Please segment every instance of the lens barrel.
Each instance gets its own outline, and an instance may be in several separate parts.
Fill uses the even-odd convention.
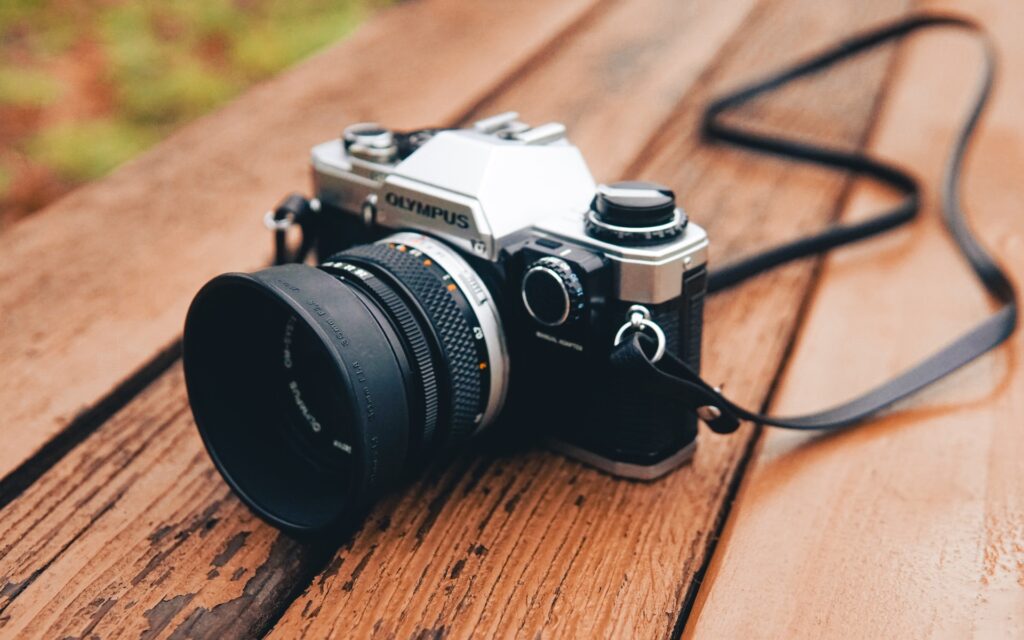
[[[440,449],[461,441],[490,422],[501,408],[507,381],[506,351],[499,317],[489,293],[465,260],[439,242],[418,234],[401,233],[376,244],[357,247],[333,257],[318,268],[299,265],[277,266],[251,274],[226,274],[213,279],[197,294],[187,315],[184,338],[184,361],[186,382],[195,420],[209,453],[228,483],[256,513],[278,527],[298,532],[313,532],[346,525],[386,490]]]

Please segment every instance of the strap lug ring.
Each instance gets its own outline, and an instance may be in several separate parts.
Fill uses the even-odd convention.
[[[662,329],[659,325],[648,318],[641,317],[637,318],[638,314],[634,314],[629,321],[622,325],[617,332],[614,339],[614,346],[621,345],[627,334],[633,331],[639,331],[650,330],[656,339],[656,349],[654,355],[651,359],[651,363],[656,363],[664,356],[666,349],[666,337]]]

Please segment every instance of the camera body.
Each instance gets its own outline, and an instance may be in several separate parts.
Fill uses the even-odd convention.
[[[474,337],[492,348],[461,355],[479,359],[480,384],[489,386],[491,400],[472,417],[479,428],[500,418],[510,424],[539,429],[552,448],[612,474],[637,479],[653,479],[688,461],[695,449],[697,430],[695,414],[668,411],[636,393],[623,390],[609,370],[610,351],[629,325],[646,331],[657,348],[670,350],[699,371],[708,240],[705,230],[688,220],[669,189],[648,182],[596,185],[579,150],[567,141],[563,125],[527,126],[513,112],[478,121],[472,128],[398,133],[368,122],[347,127],[343,136],[312,148],[317,253],[325,268],[342,277],[366,277],[363,263],[345,256],[355,248],[382,242],[421,261],[443,263],[456,283],[447,286],[466,295],[461,304],[494,306],[498,320],[473,325]]]

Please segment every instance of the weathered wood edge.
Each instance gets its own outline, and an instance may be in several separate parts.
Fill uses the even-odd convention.
[[[155,617],[154,611],[159,611],[159,626],[153,629],[167,631],[172,629],[195,634],[200,631],[204,634],[224,631],[218,625],[232,624],[236,628],[246,629],[246,625],[235,625],[237,621],[230,617],[242,602],[236,598],[230,598],[212,607],[208,606],[197,606],[201,601],[211,602],[211,595],[203,595],[205,591],[209,591],[209,586],[192,584],[189,586],[182,586],[175,591],[173,597],[161,598],[156,609],[150,609],[149,617]],[[265,527],[257,533],[251,533],[252,523],[245,519],[244,509],[237,515],[232,509],[238,507],[237,503],[230,502],[236,506],[226,512],[216,506],[220,503],[220,495],[209,504],[203,501],[197,502],[191,511],[193,515],[176,525],[160,525],[160,530],[164,531],[160,539],[177,539],[178,535],[185,538],[197,527],[195,523],[205,520],[218,522],[209,528],[202,526],[203,532],[213,529],[217,536],[222,531],[235,533],[225,539],[213,537],[205,540],[204,551],[208,549],[216,550],[220,547],[230,545],[241,533],[250,533],[244,546],[267,547],[266,537],[277,535]],[[106,628],[115,620],[119,620],[120,624],[131,628],[131,621],[125,621],[119,614],[125,613],[119,608],[128,606],[109,596],[101,596],[97,594],[83,610],[88,611],[98,606],[104,609],[93,613],[97,618],[88,623],[93,626],[93,630]],[[234,572],[249,567],[252,572],[247,575],[267,574],[266,558],[256,553],[243,562],[237,556],[234,562],[241,562],[242,566],[235,567]],[[281,559],[307,553],[306,549],[287,544],[275,550],[273,554],[279,564]],[[308,562],[304,557],[299,567],[288,565],[292,568],[284,572],[298,584],[306,584],[302,567],[316,562]],[[122,431],[124,424],[115,419],[115,423],[108,428],[104,427],[83,446],[86,450],[103,436],[108,436],[112,430]],[[171,555],[159,557],[152,561],[157,563],[153,569],[148,561],[143,563],[148,570],[157,573],[161,573],[160,567],[176,561],[172,550]],[[673,104],[663,106],[652,103],[650,114],[662,112],[662,116],[657,116],[653,124],[643,126],[653,127],[672,110]],[[175,397],[184,405],[184,399],[180,385],[173,385],[170,389],[164,388],[159,393],[160,398],[169,395]],[[158,402],[157,396],[147,392],[139,401],[130,405],[127,409],[134,409],[138,406],[146,407]],[[169,581],[159,585],[152,585],[153,588],[171,589],[179,586],[170,583],[181,576],[173,575],[168,578],[161,575],[161,579]],[[68,531],[60,534],[66,538],[72,539],[81,538],[89,538],[89,533]],[[276,583],[269,585],[264,590],[269,592],[277,588],[281,593],[288,588],[280,580]],[[599,129],[595,126],[586,126],[583,131],[590,129],[594,140],[599,138]],[[17,503],[31,505],[34,495],[27,495]],[[74,629],[74,624],[78,617],[74,615],[69,622],[68,630]],[[210,561],[204,553],[195,561],[201,563]],[[640,135],[634,142],[639,145],[646,139],[647,135]],[[133,593],[144,591],[145,585],[134,588]],[[191,433],[192,429],[190,423],[184,430],[185,435]],[[619,164],[628,162],[628,158],[618,158]],[[675,89],[681,93],[685,90],[684,86],[679,86]],[[202,454],[193,452],[199,460],[203,460]],[[738,11],[737,18],[741,17],[745,10]],[[105,503],[97,507],[101,510],[107,507]],[[181,437],[177,430],[181,427],[175,427],[174,433]],[[77,554],[82,555],[88,554],[78,549]],[[166,507],[158,507],[157,512],[162,508],[166,514]],[[189,465],[197,461],[189,458]],[[183,612],[182,607],[193,607]],[[675,80],[669,79],[670,84],[675,84]],[[161,383],[166,380],[168,376],[163,376]],[[99,576],[99,580],[110,579]],[[138,461],[137,466],[145,464]],[[81,547],[83,543],[79,542],[77,546]],[[264,595],[261,591],[255,595]],[[488,105],[481,109],[489,109]],[[527,94],[533,90],[527,89]],[[27,562],[33,562],[30,557]],[[187,575],[184,581],[188,583]],[[621,167],[613,170],[620,171]],[[666,0],[657,0],[664,3]],[[39,486],[40,491],[45,490]],[[190,513],[186,508],[185,513]],[[546,99],[538,96],[541,100]],[[698,68],[703,67],[701,63]]]
[[[367,105],[366,97],[353,99],[353,112],[346,115],[337,114],[339,122],[377,115],[389,115],[398,123],[411,123],[418,117],[429,117],[434,122],[453,121],[471,109],[501,84],[501,76],[506,73],[517,73],[544,53],[550,41],[567,35],[593,11],[598,10],[601,2],[562,3],[558,8],[541,3],[531,15],[511,20],[504,20],[503,11],[491,8],[475,10],[443,2],[417,2],[388,12],[367,24],[370,35],[356,37],[276,80],[255,90],[220,113],[190,127],[100,185],[86,189],[6,234],[0,242],[18,250],[14,257],[40,258],[34,266],[41,271],[47,268],[46,260],[56,249],[48,232],[74,221],[82,202],[103,203],[105,184],[115,184],[109,197],[115,201],[124,183],[146,171],[142,166],[158,164],[162,155],[180,153],[186,148],[191,149],[206,130],[220,130],[222,122],[246,115],[247,105],[274,101],[275,94],[289,94],[293,100],[323,100],[323,95],[315,90],[304,95],[301,88],[319,74],[317,68],[364,48],[372,48],[379,38],[393,36],[400,25],[412,25],[412,30],[402,29],[403,35],[415,41],[436,32],[424,18],[426,14],[435,19],[456,21],[471,33],[467,36],[471,41],[485,31],[488,25],[500,26],[500,34],[490,56],[477,54],[475,62],[480,73],[460,76],[458,90],[447,92],[437,100],[418,103],[415,98],[422,97],[414,84],[397,82],[388,86],[393,95],[377,95],[384,102]],[[134,393],[178,357],[177,341],[171,338],[171,346],[161,350],[156,357],[142,368],[143,375],[129,376],[114,396],[107,396],[83,419],[73,422],[75,428],[70,432],[61,432],[57,440],[32,458],[32,462],[21,467],[21,472],[8,477],[2,495],[8,503],[24,490],[52,464],[70,450],[100,422],[106,413],[113,413]],[[266,237],[260,237],[256,243],[256,234],[263,235],[250,216],[234,217],[226,223],[238,228],[223,233],[238,232],[240,237],[231,236],[245,248],[232,254],[237,263],[257,265],[266,252]],[[301,178],[291,175],[302,171],[302,163],[287,155],[279,161],[287,180],[294,178],[289,186],[294,187],[302,184]],[[9,575],[2,591],[5,601],[26,587],[21,581],[11,582]],[[441,39],[448,44],[433,47],[443,60],[447,45],[458,50],[465,39],[454,39],[446,34]],[[13,277],[8,269],[0,272],[0,290],[9,295]],[[7,311],[22,301],[9,297],[4,300],[5,318],[10,318]],[[276,556],[282,558],[305,551],[293,546]],[[323,136],[322,122],[312,126],[321,132],[307,131],[305,137]],[[547,18],[542,29],[532,22],[539,12]],[[178,317],[166,332],[171,337],[180,330]],[[177,306],[181,306],[192,291],[180,290]],[[347,80],[349,85],[362,94],[364,87],[357,80]],[[26,429],[32,426],[11,421],[4,424]],[[148,344],[155,350],[160,349],[160,343],[150,337]],[[227,215],[221,211],[217,223],[223,227]],[[5,358],[5,367],[15,367],[19,362]],[[196,234],[207,233],[200,223],[193,230]],[[174,394],[179,400],[183,397],[183,389],[177,388]],[[12,547],[8,543],[0,556],[6,556]],[[99,210],[99,215],[124,213]],[[291,154],[300,159],[306,155],[304,148],[301,153]],[[95,323],[104,322],[104,317],[90,319]],[[518,9],[530,14],[529,8],[519,5]],[[18,311],[28,317],[30,308]],[[162,377],[179,375],[173,370]],[[392,58],[378,64],[396,63]],[[282,184],[275,191],[283,191],[286,185]],[[33,337],[21,335],[23,342]],[[114,269],[116,264],[107,264],[106,268]],[[332,100],[340,99],[340,95],[331,95]],[[196,287],[203,276],[196,276]],[[453,98],[464,95],[461,102]],[[430,78],[418,82],[434,82]],[[222,151],[222,145],[212,145]],[[13,331],[4,333],[10,338]]]
[[[773,431],[762,437],[705,583],[686,637],[783,637],[900,636],[996,637],[1024,634],[1024,562],[1021,417],[1024,412],[1024,377],[1020,357],[1024,347],[1019,330],[1009,343],[875,421],[826,439]],[[992,310],[990,303],[966,269],[938,221],[936,191],[950,143],[978,68],[978,56],[962,35],[931,33],[908,42],[870,148],[916,171],[927,187],[922,221],[892,237],[829,256],[803,331],[772,407],[776,412],[797,413],[842,400],[870,383],[895,374]],[[990,110],[963,173],[966,209],[975,229],[1013,275],[1024,272],[1024,224],[1019,215],[1018,177],[1024,165],[1020,151],[1023,48],[1018,37],[1024,16],[997,2],[977,0],[968,3],[922,2],[924,10],[954,10],[974,17],[994,35],[1003,63]],[[859,184],[842,217],[855,220],[886,202],[885,193]],[[837,337],[852,320],[857,326],[853,349]],[[772,575],[773,589],[761,589],[759,576]],[[862,344],[886,350],[872,359]],[[828,362],[844,362],[844,367],[826,370]]]
[[[434,629],[455,637],[470,635],[490,635],[499,632],[509,610],[513,620],[522,615],[522,606],[528,611],[534,609],[530,602],[535,597],[546,603],[548,596],[543,594],[524,599],[524,594],[516,595],[519,589],[515,586],[503,589],[510,599],[493,601],[490,615],[486,603],[483,610],[472,602],[472,597],[464,586],[456,584],[457,593],[465,593],[454,608],[444,605],[445,596],[440,596],[441,603],[437,603],[439,590],[444,584],[443,592],[450,595],[453,583],[473,567],[475,571],[468,580],[493,580],[489,576],[481,578],[481,566],[474,549],[485,548],[487,556],[495,555],[504,556],[506,552],[483,540],[473,543],[470,538],[462,536],[458,527],[449,526],[441,532],[434,531],[440,521],[455,523],[466,520],[468,515],[476,511],[486,515],[477,540],[484,535],[484,529],[492,526],[502,505],[509,511],[508,505],[520,505],[526,509],[533,509],[529,519],[543,509],[542,503],[528,502],[526,489],[513,479],[511,486],[506,483],[500,498],[489,507],[484,499],[477,500],[472,508],[461,508],[452,502],[471,500],[467,496],[490,481],[502,484],[495,475],[502,477],[512,476],[518,473],[532,477],[533,486],[556,484],[557,479],[568,477],[570,482],[581,492],[575,506],[580,507],[585,489],[580,489],[593,479],[593,472],[581,471],[574,464],[546,458],[542,463],[533,459],[546,454],[517,455],[510,461],[504,457],[496,474],[485,464],[468,466],[459,471],[444,475],[434,482],[447,484],[444,494],[447,501],[437,505],[437,500],[442,494],[416,495],[396,505],[390,504],[378,510],[379,522],[387,522],[387,533],[367,529],[358,536],[351,548],[347,547],[338,559],[342,564],[342,572],[329,578],[326,582],[318,580],[313,587],[291,607],[274,632],[282,637],[301,635],[319,636],[337,634],[375,635],[402,634],[412,631]],[[630,620],[630,615],[618,601],[612,607],[590,598],[573,598],[569,599],[578,607],[584,602],[589,603],[585,611],[580,609],[563,611],[574,623],[568,628],[547,616],[546,622],[555,624],[553,628],[545,628],[544,633],[556,636],[591,635],[658,634],[652,627],[641,631],[622,621]],[[686,138],[686,130],[694,125],[697,105],[703,100],[695,100],[696,104],[690,104],[690,115],[677,115],[677,122],[661,133],[662,138],[661,147],[648,155],[651,164],[641,169],[641,173],[675,185],[688,183],[690,187],[706,175],[702,167],[686,175],[673,175],[672,171],[688,162],[702,163],[699,152],[695,158],[692,146],[680,142],[677,149],[666,150],[664,146]],[[698,484],[707,490],[705,497],[713,504],[722,505],[726,492],[715,493],[729,482],[730,476],[747,445],[741,437],[728,445],[713,444],[729,451],[718,450],[718,455],[727,458],[728,462],[718,460],[725,469],[713,478],[714,482],[707,482],[708,478]],[[737,296],[755,296],[759,286],[770,290],[781,282],[801,282],[801,288],[809,282],[809,265],[788,269],[786,275],[777,274],[732,295],[732,306],[742,308],[737,302]],[[769,235],[754,239],[757,234],[738,234],[732,237],[720,227],[715,227],[712,232],[717,240],[736,250],[749,248],[754,242],[771,240]],[[376,588],[374,585],[361,590],[361,583],[375,585],[404,578],[401,569],[388,570],[378,559],[383,556],[403,558],[403,563],[410,563],[416,568],[400,586]],[[441,511],[431,528],[416,527],[416,520],[412,515],[416,503],[431,497],[432,508]],[[794,112],[785,110],[786,105],[803,108],[807,97],[815,97],[817,93],[828,94],[828,88],[836,89],[836,84],[818,85],[799,93],[790,102],[783,101],[783,113],[795,118]],[[755,384],[739,392],[741,400],[756,402],[762,399],[772,375],[763,376],[764,383]],[[838,212],[838,206],[833,199],[826,204],[818,202],[819,222],[832,217]],[[683,485],[670,478],[662,481],[667,487],[662,495],[663,500],[671,500],[672,491],[686,492]],[[698,535],[695,545],[680,544],[699,559],[701,548],[712,537],[709,533],[703,536]],[[585,579],[600,583],[603,576],[590,566],[576,569],[577,573],[586,575]],[[739,166],[757,175],[759,163],[773,164],[769,160],[756,159],[752,162],[741,162]],[[414,608],[407,605],[405,598],[426,600],[424,613],[414,614]],[[854,136],[845,138],[844,142],[856,144],[864,140],[865,123],[861,123]],[[425,562],[416,559],[416,555],[433,556],[447,553],[447,558],[427,563],[422,573],[418,570]],[[523,624],[515,633],[522,635],[531,635],[539,630],[522,618]],[[531,573],[536,579],[536,572],[527,571],[517,579],[515,575],[505,576],[504,583],[517,585]],[[565,600],[569,585],[564,579],[559,583],[551,607],[555,609],[559,590]],[[528,522],[519,529],[522,536],[529,532],[536,537],[536,523]],[[850,23],[842,23],[834,34],[823,39],[827,41],[850,30]],[[798,223],[792,228],[779,229],[780,236],[793,234],[806,228]],[[356,563],[354,571],[349,575],[344,573],[345,557]],[[538,586],[534,579],[523,586],[523,590],[537,594]],[[671,634],[677,618],[672,617],[660,633]],[[843,180],[837,180],[833,185],[834,193],[839,194],[845,189]],[[707,527],[713,531],[717,512],[712,508]],[[818,175],[812,181],[818,187],[832,179]],[[770,360],[775,361],[790,343],[787,339]],[[378,613],[377,621],[368,617],[367,606],[373,606]],[[441,577],[437,583],[426,577],[432,566],[435,577],[440,571]],[[696,193],[683,186],[677,188],[677,192],[693,197]],[[702,211],[700,204],[689,201],[687,205],[691,211]],[[691,576],[696,567],[688,563],[682,574]],[[411,534],[416,531],[416,541],[400,542],[403,537]],[[544,517],[566,518],[571,516],[565,512],[555,515],[548,512]],[[581,556],[581,548],[577,546],[569,566]],[[459,550],[467,547],[471,550],[464,559],[459,559]],[[855,83],[859,92],[864,92],[867,85],[862,78],[860,83]],[[543,565],[551,561],[546,553],[536,560]],[[900,3],[897,7],[890,6],[890,13],[897,13],[905,4]],[[425,541],[430,535],[440,539],[433,545]],[[765,312],[780,311],[784,316],[788,311],[776,309],[769,305]],[[841,116],[843,112],[841,108],[825,116]],[[397,593],[400,600],[389,600],[388,593]],[[740,171],[740,175],[744,175],[756,182],[758,178]],[[588,493],[585,503],[589,505],[594,496]],[[795,326],[795,317],[791,316],[786,320]],[[713,303],[720,309],[725,300]],[[585,540],[586,544],[597,544],[597,540]],[[657,508],[657,501],[649,503],[650,508]],[[796,305],[801,300],[798,295],[792,302]],[[670,511],[664,514],[668,520],[673,516]],[[480,616],[476,623],[472,622],[474,614]],[[739,344],[749,344],[740,337]],[[361,596],[348,595],[361,591]],[[458,616],[471,616],[468,621]],[[444,550],[451,546],[455,552]],[[642,506],[639,500],[633,507]],[[619,620],[608,625],[617,616]],[[779,166],[775,165],[772,171],[777,171]],[[773,211],[781,215],[782,209]],[[826,216],[819,216],[823,209]],[[567,503],[563,508],[572,509]],[[788,119],[784,115],[782,125]],[[380,617],[385,611],[387,618]],[[664,179],[671,174],[673,179]],[[735,315],[732,320],[739,323]],[[868,110],[873,113],[874,105]],[[885,68],[882,64],[882,76]]]
[[[755,425],[755,431],[743,451],[714,524],[714,533],[709,537],[702,564],[697,570],[685,598],[671,636],[680,639],[691,629],[691,619],[706,587],[705,583],[709,569],[718,556],[718,547],[723,541],[723,532],[729,524],[730,515],[735,507],[740,490],[747,479],[750,466],[757,456],[764,439],[763,425]],[[773,406],[795,351],[801,332],[811,311],[816,292],[822,286],[821,269],[826,257],[812,260],[812,275],[806,292],[799,304],[794,327],[781,357],[777,371],[757,408],[760,412],[778,413]],[[888,56],[888,67],[877,93],[870,119],[860,139],[852,148],[867,150],[876,134],[891,87],[900,64],[900,46],[896,45]],[[846,182],[835,203],[835,209],[830,221],[837,222],[841,220],[859,183],[854,175]],[[908,0],[903,6],[910,10],[914,0]]]
[[[375,118],[403,127],[454,121],[501,87],[506,76],[521,73],[542,58],[550,44],[566,36],[605,0],[467,7],[451,0],[419,0],[384,10],[342,43],[249,92],[216,113],[200,119],[98,183],[77,190],[45,210],[9,228],[0,237],[0,313],[5,325],[0,337],[0,356],[6,384],[0,388],[5,414],[0,430],[7,444],[0,451],[0,504],[5,504],[172,363],[179,353],[177,342],[187,303],[204,280],[220,271],[257,267],[268,259],[269,241],[253,214],[269,207],[287,191],[304,188],[307,181],[305,159],[311,146],[349,122]],[[458,89],[448,92],[442,71],[459,63]],[[486,50],[476,45],[488,33]],[[405,46],[393,46],[398,33]]]
[[[179,392],[180,394],[180,389]]]

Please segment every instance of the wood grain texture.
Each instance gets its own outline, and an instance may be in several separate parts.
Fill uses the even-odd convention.
[[[11,529],[0,548],[0,635],[127,634],[246,637],[260,629],[292,592],[309,584],[311,567],[324,566],[330,558],[315,548],[292,541],[254,519],[229,493],[201,451],[176,367],[73,451],[0,514],[19,525]],[[715,52],[714,47],[702,54],[687,54],[691,63],[674,76],[665,76],[652,58],[639,58],[638,73],[621,90],[654,91],[674,95],[677,102]],[[620,160],[620,169],[635,157],[672,106],[652,100],[639,103],[631,112],[637,116],[630,153]],[[694,21],[692,27],[720,44],[739,23],[750,5],[734,5]],[[527,106],[552,99],[553,93],[518,87],[529,75],[509,83],[504,92],[515,92]],[[562,55],[574,56],[577,74],[586,73],[590,58],[574,53],[575,48],[562,46],[545,61],[560,69]],[[614,102],[599,101],[593,92],[579,99],[595,101],[592,111],[620,109]],[[593,46],[592,22],[585,22],[574,37]],[[600,125],[581,123],[580,131],[595,139]],[[121,452],[99,472],[92,461],[110,459],[111,451]],[[333,564],[317,580],[325,580],[341,565]],[[89,476],[81,486],[67,484],[71,478]],[[230,554],[230,570],[217,564]],[[161,472],[152,472],[154,459],[161,460]],[[165,447],[173,447],[176,455],[168,456]],[[112,568],[110,553],[118,558]]]
[[[1004,638],[1024,636],[1024,366],[1024,342],[1019,331],[1010,342],[869,425],[825,438],[768,430],[759,445],[702,590],[687,635],[699,638],[950,637]],[[980,56],[965,35],[938,33],[919,36],[906,46],[871,149],[918,171],[931,188],[924,217],[912,229],[830,256],[773,409],[781,413],[801,412],[836,402],[897,373],[982,318],[992,307],[940,226],[936,189],[952,137],[977,74]],[[964,174],[966,206],[973,226],[1020,285],[1024,266],[1024,190],[1019,179],[1024,171],[1024,40],[1024,6],[987,0],[962,3],[925,3],[926,7],[970,12],[994,33],[1004,61],[994,100]],[[854,220],[887,201],[883,195],[867,187],[857,189],[843,216]]]
[[[422,481],[387,500],[317,577],[305,580],[322,551],[286,539],[251,517],[226,490],[201,452],[188,415],[178,368],[171,370],[0,513],[18,528],[0,542],[0,637],[27,630],[46,635],[111,635],[246,636],[263,627],[284,598],[308,585],[276,629],[276,636],[337,636],[446,634],[582,636],[670,634],[693,582],[751,431],[726,439],[704,433],[696,462],[663,482],[647,485],[616,481],[544,452],[472,451],[436,466]],[[858,25],[902,10],[903,2],[877,0],[853,6],[838,3],[819,14],[814,2],[765,3],[727,43],[709,73],[693,81],[713,52],[676,67],[677,77],[663,75],[659,56],[635,56],[618,100],[580,99],[572,137],[581,142],[601,177],[630,173],[676,184],[687,208],[715,234],[715,257],[741,252],[818,225],[832,216],[847,183],[842,177],[720,149],[702,148],[694,137],[696,114],[709,93],[798,53],[777,46],[799,34],[799,50],[809,50]],[[708,367],[712,379],[727,380],[739,399],[756,405],[765,397],[796,323],[798,308],[812,276],[811,264],[784,269],[714,301],[709,308]],[[888,60],[880,56],[754,107],[770,123],[853,146],[863,142]],[[561,46],[547,50],[544,65],[515,76],[489,104],[514,106],[543,118],[565,118],[554,102],[590,89],[596,43],[622,30],[629,13],[594,13]],[[703,8],[702,36],[714,25],[722,43],[732,28],[721,12],[738,10],[720,3]],[[636,141],[608,161],[601,154],[602,138],[621,145],[620,135]],[[668,26],[645,25],[638,35],[647,40]],[[826,108],[822,117],[805,118],[805,105]],[[674,112],[670,103],[693,86],[682,107]],[[609,122],[628,124],[628,132],[609,132]],[[679,45],[668,39],[662,51],[679,53]],[[540,80],[552,65],[562,71]],[[655,96],[677,92],[661,104]],[[685,11],[666,2],[663,10]]]
[[[272,637],[655,637],[671,635],[701,565],[732,480],[751,436],[749,427],[729,438],[704,433],[693,464],[652,485],[618,481],[544,451],[472,453],[435,469],[426,479],[381,505],[362,531],[337,554],[329,572],[312,582],[275,627]],[[806,52],[861,24],[901,11],[904,3],[837,4],[818,11],[816,3],[766,3],[747,22],[632,168],[632,173],[675,185],[691,215],[709,227],[717,256],[744,251],[814,227],[833,216],[845,185],[843,177],[725,150],[703,147],[693,138],[698,111],[711,92],[801,52],[778,47],[800,33],[799,50]],[[787,268],[714,300],[708,309],[707,368],[712,380],[726,380],[738,399],[755,406],[764,400],[793,330],[812,269],[809,263]],[[857,145],[865,136],[888,59],[883,55],[787,92],[775,103],[757,105],[758,114],[773,123],[840,144]],[[824,114],[806,121],[802,116],[807,105],[825,103]]]
[[[123,386],[132,392],[134,376],[162,351],[172,353],[189,300],[202,283],[217,272],[257,267],[269,258],[269,240],[257,216],[289,191],[308,188],[307,150],[351,122],[376,118],[401,128],[447,122],[459,117],[594,7],[596,0],[570,0],[566,2],[470,3],[448,0],[417,0],[382,12],[357,31],[350,39],[252,91],[216,113],[188,127],[101,182],[79,190],[0,235],[0,373],[0,404],[6,408],[0,426],[0,479],[27,460],[79,416],[93,410]]]
[[[186,637],[249,637],[263,628],[282,600],[287,601],[303,568],[322,556],[316,549],[273,534],[233,497],[210,464],[181,398],[184,390],[178,365],[3,511],[4,526],[0,538],[0,637],[166,637],[174,633]]]
[[[1,236],[0,299],[4,329],[0,341],[5,383],[0,394],[10,409],[0,427],[6,445],[0,452],[1,476],[66,426],[72,410],[89,407],[176,341],[186,303],[204,278],[220,270],[254,267],[267,258],[267,237],[253,213],[305,182],[307,148],[352,120],[378,118],[404,126],[451,121],[465,113],[543,49],[553,36],[567,34],[596,4],[588,2],[518,4],[516,8],[426,0],[405,4],[370,21],[352,39],[241,98],[221,112],[194,125],[98,185],[85,189]],[[0,636],[125,634],[247,637],[259,632],[325,557],[315,547],[299,544],[258,523],[229,493],[202,452],[188,410],[177,367],[131,406],[106,424],[3,511],[0,538]],[[59,307],[65,331],[53,331],[47,310]],[[462,72],[456,79],[436,72],[458,63]],[[390,46],[400,34],[408,49]],[[416,48],[431,50],[427,59]]]

